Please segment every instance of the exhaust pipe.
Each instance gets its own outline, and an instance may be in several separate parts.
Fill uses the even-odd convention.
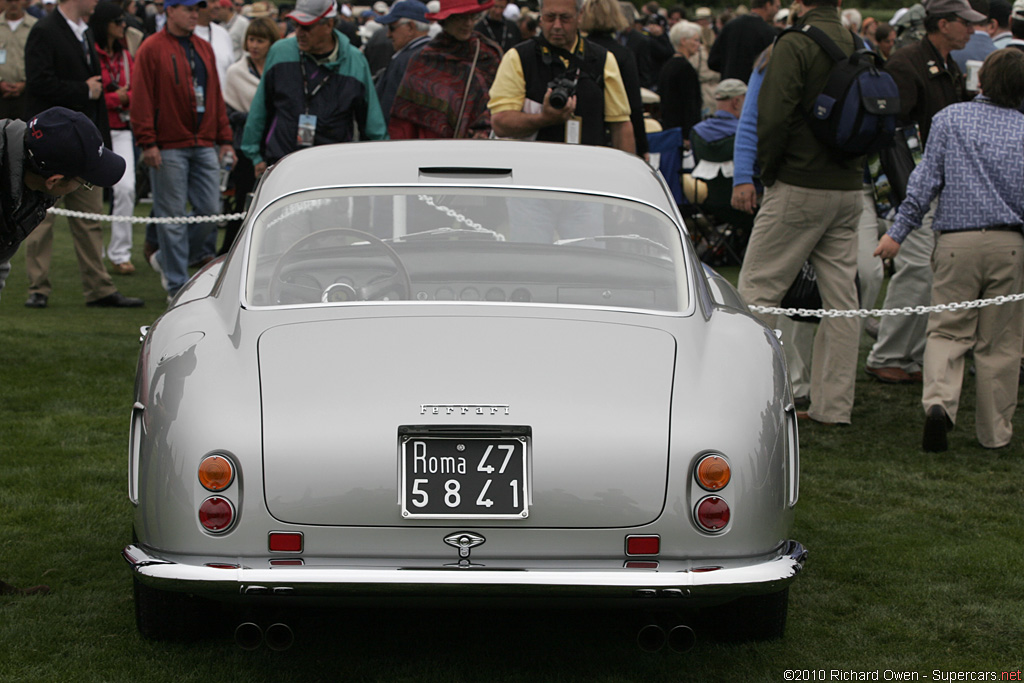
[[[663,648],[666,643],[666,634],[663,628],[656,624],[649,624],[640,628],[637,637],[637,643],[641,650],[645,652],[657,652]]]
[[[294,644],[294,635],[291,627],[283,623],[275,623],[266,628],[265,638],[267,646],[272,650],[279,651],[283,651],[288,649]]]
[[[260,626],[252,622],[243,622],[236,627],[234,635],[235,640],[239,647],[245,650],[255,650],[260,647],[264,639],[264,633]]]
[[[669,632],[667,638],[667,642],[670,649],[677,653],[683,653],[687,652],[693,648],[696,642],[696,635],[694,631],[691,627],[684,624],[680,624],[672,628]]]

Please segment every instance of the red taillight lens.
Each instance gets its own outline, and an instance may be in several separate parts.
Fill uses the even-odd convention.
[[[272,566],[300,566],[304,565],[304,560],[296,558],[297,559],[273,559],[268,563]]]
[[[204,528],[212,532],[223,532],[230,527],[234,519],[234,507],[228,499],[218,496],[213,496],[203,501],[199,508],[199,520]]]
[[[627,536],[626,541],[626,554],[631,556],[642,555],[657,555],[660,551],[660,537],[656,535],[648,536]]]
[[[728,524],[730,517],[730,509],[726,502],[721,498],[714,496],[710,496],[701,500],[696,507],[696,520],[699,526],[706,531],[713,532],[721,531]]]
[[[232,464],[226,457],[219,455],[210,455],[203,459],[199,467],[199,481],[207,489],[215,492],[224,490],[232,483],[234,476]]]
[[[303,534],[296,532],[271,532],[269,535],[269,550],[273,552],[302,552],[303,548]]]
[[[729,482],[731,478],[731,470],[725,458],[719,455],[708,455],[701,459],[696,468],[696,477],[699,484],[705,489],[709,491],[717,491],[725,487]]]

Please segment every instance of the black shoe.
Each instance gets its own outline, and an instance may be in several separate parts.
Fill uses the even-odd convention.
[[[48,304],[48,295],[37,292],[35,293],[31,293],[25,303],[25,307],[39,309],[46,308]]]
[[[947,432],[951,429],[951,424],[944,408],[939,405],[932,405],[927,410],[922,445],[924,452],[943,452],[948,450]]]
[[[144,306],[144,301],[139,298],[126,297],[117,290],[114,293],[102,298],[85,303],[89,307],[101,307],[132,308]]]
[[[799,396],[794,398],[794,406],[797,411],[807,411],[810,405],[810,401],[809,396]]]

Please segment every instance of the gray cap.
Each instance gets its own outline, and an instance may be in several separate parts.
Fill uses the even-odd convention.
[[[970,23],[978,23],[986,21],[987,17],[983,14],[972,9],[967,0],[925,0],[923,5],[928,15],[940,15],[953,14],[962,19]]]
[[[715,87],[714,94],[715,100],[723,100],[741,96],[746,94],[747,90],[747,85],[742,81],[738,79],[724,79]]]

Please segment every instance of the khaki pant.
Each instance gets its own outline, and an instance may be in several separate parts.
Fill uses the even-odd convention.
[[[87,303],[110,295],[117,291],[103,263],[103,232],[99,221],[69,218],[68,222],[79,266],[84,295]],[[49,213],[46,219],[23,241],[30,294],[38,292],[50,297],[52,290],[49,276],[52,254],[53,228],[55,217]],[[83,187],[65,196],[63,200],[64,207],[70,210],[92,213],[103,213],[103,189],[98,187],[88,190]]]
[[[922,404],[925,410],[934,405],[941,405],[955,423],[960,398],[966,353],[973,348],[977,375],[976,435],[982,445],[991,448],[1007,445],[1012,437],[1012,418],[1016,408],[1022,340],[1024,336],[1024,303],[1018,302],[981,308],[933,313],[929,315],[924,355]],[[1024,284],[1024,236],[1019,232],[972,231],[944,233],[938,235],[932,262],[934,270],[932,304],[936,305],[1020,293]]]
[[[858,243],[857,226],[863,206],[861,189],[842,191],[809,189],[778,182],[765,190],[762,206],[757,215],[739,278],[739,291],[749,305],[777,306],[795,279],[804,262],[810,260],[816,270],[819,288],[825,309],[856,309],[858,305],[855,283]],[[849,423],[853,407],[860,324],[856,318],[823,318],[815,337],[812,357],[809,416],[823,422]],[[774,328],[776,316],[758,315],[768,325]]]

